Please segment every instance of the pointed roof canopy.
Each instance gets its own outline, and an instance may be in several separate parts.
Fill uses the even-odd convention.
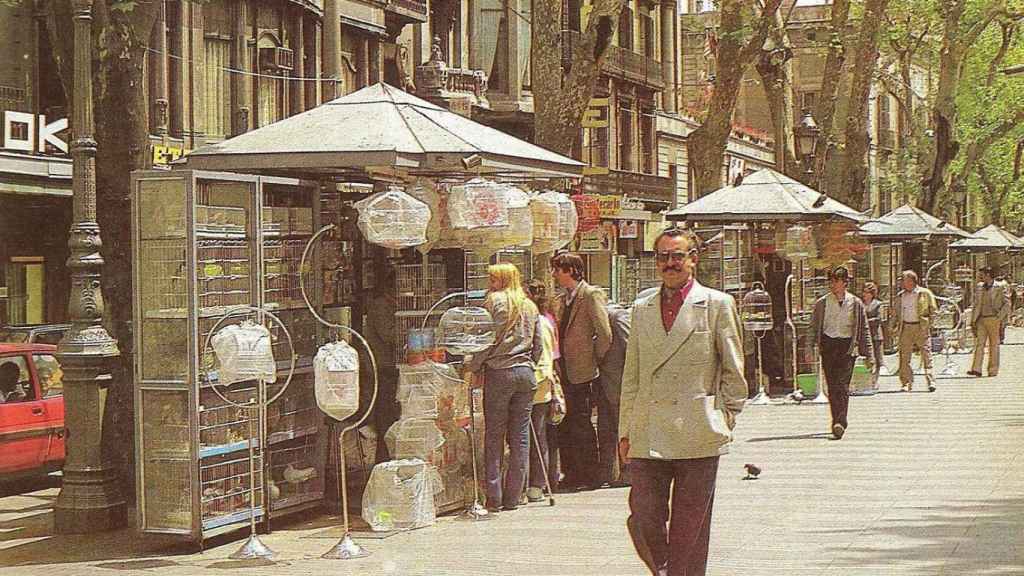
[[[877,241],[928,239],[938,237],[970,238],[971,234],[912,205],[905,204],[882,216],[876,220],[862,225],[860,234],[868,240]]]
[[[666,213],[668,220],[735,222],[776,221],[817,221],[835,219],[844,219],[862,223],[866,218],[854,209],[772,169],[765,168],[757,171],[744,178],[739,185],[724,187],[694,201]]]
[[[950,244],[950,248],[973,251],[1024,250],[1024,240],[1003,229],[995,224],[991,224],[973,233],[973,237],[959,240]]]
[[[422,174],[464,172],[487,174],[497,173],[533,177],[579,177],[582,172],[582,163],[478,123],[386,84],[379,83],[326,103],[307,111],[218,143],[198,148],[180,162],[189,168],[299,175],[337,175],[357,173],[368,169],[404,171],[411,174]]]

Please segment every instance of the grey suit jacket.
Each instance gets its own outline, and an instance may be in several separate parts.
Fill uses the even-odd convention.
[[[611,403],[618,405],[621,393],[621,387],[627,344],[630,336],[631,320],[631,308],[626,307],[619,304],[609,304],[607,308],[612,334],[611,346],[599,362],[599,380],[606,395]]]
[[[671,329],[666,333],[662,322],[660,293],[655,291],[638,299],[634,306],[622,383],[619,427],[620,435],[630,439],[629,457],[655,459],[691,459],[717,456],[727,452],[736,415],[742,410],[748,390],[744,375],[742,335],[734,299],[727,294],[704,287],[695,281]]]
[[[873,343],[868,328],[868,322],[863,302],[857,297],[850,294],[854,302],[852,313],[854,317],[853,335],[848,353],[851,357],[859,354],[869,360],[873,360]],[[813,309],[810,327],[810,337],[815,346],[820,349],[820,341],[823,334],[823,327],[827,294],[816,301]]]
[[[573,305],[569,313],[568,324],[565,330],[559,333],[559,339],[562,352],[562,361],[565,368],[567,381],[563,385],[579,384],[589,382],[597,378],[599,373],[599,359],[606,354],[611,344],[612,335],[607,312],[605,308],[606,299],[602,290],[582,281],[578,288]],[[565,296],[561,295],[557,301],[557,319],[560,330],[565,309]]]

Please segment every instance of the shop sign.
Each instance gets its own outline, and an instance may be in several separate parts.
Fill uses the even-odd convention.
[[[624,220],[619,225],[619,238],[628,239],[635,239],[639,237],[638,222],[634,220]]]
[[[601,223],[603,224],[591,230],[584,232],[580,232],[577,237],[577,250],[583,252],[606,251],[615,251],[616,227],[614,223]]]
[[[22,152],[47,151],[47,143],[65,154],[69,151],[68,144],[56,135],[69,127],[68,118],[63,118],[47,124],[46,115],[38,115],[37,119],[33,114],[8,110],[4,114],[3,142],[1,148]],[[38,136],[36,133],[38,125]]]
[[[174,161],[186,155],[189,151],[187,148],[181,147],[162,145],[152,145],[152,162],[154,166],[168,166]]]

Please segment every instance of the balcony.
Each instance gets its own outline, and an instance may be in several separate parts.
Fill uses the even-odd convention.
[[[386,0],[385,11],[394,14],[411,23],[425,23],[428,19],[428,8],[426,0]]]
[[[457,68],[449,68],[443,59],[439,45],[434,45],[430,61],[416,67],[414,74],[417,96],[446,107],[455,112],[468,117],[473,106],[489,108],[486,93],[488,86],[487,74],[480,70]]]
[[[662,66],[661,62],[628,49],[613,45],[608,48],[602,71],[611,76],[649,87],[655,90],[664,90],[665,86],[662,76]],[[572,61],[573,46],[581,42],[581,33],[574,31],[563,31],[563,65],[567,65]]]
[[[587,176],[584,181],[585,190],[589,193],[619,195],[648,202],[670,205],[674,201],[676,192],[675,183],[671,178],[641,173],[616,170],[610,170],[608,174],[595,174]]]

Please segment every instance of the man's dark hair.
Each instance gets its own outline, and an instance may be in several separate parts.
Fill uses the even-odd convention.
[[[665,229],[660,232],[655,239],[652,245],[656,251],[660,241],[664,238],[672,238],[683,237],[687,238],[690,248],[700,248],[701,244],[700,239],[692,229],[674,226]]]
[[[986,274],[992,277],[994,277],[996,273],[994,269],[992,267],[988,266],[984,266],[984,267],[979,268],[979,272],[982,273]]]
[[[8,392],[13,391],[19,380],[20,374],[20,368],[16,363],[8,361],[0,364],[0,392]]]
[[[569,252],[563,252],[553,256],[550,261],[550,266],[570,273],[573,279],[578,281],[583,279],[585,266],[582,257],[575,253]]]
[[[847,284],[849,284],[851,279],[849,272],[847,268],[843,266],[839,266],[832,269],[829,273],[829,279],[832,280],[837,279],[842,281]]]
[[[550,302],[547,293],[547,286],[544,281],[537,279],[533,279],[528,282],[526,287],[528,296],[534,303],[542,314],[550,311]]]

